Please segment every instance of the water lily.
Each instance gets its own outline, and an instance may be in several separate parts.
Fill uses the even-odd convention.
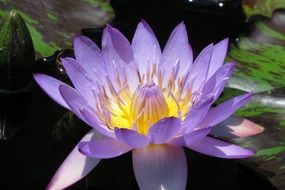
[[[83,36],[76,36],[73,43],[75,58],[65,58],[61,60],[64,67],[74,87],[44,74],[34,74],[34,78],[43,90],[58,103],[74,113],[81,119],[93,128],[78,144],[62,164],[52,179],[47,189],[62,189],[67,187],[84,177],[99,163],[100,159],[106,159],[119,156],[132,150],[133,167],[135,176],[140,189],[153,190],[158,189],[185,190],[187,178],[187,163],[183,147],[189,148],[200,153],[221,158],[245,158],[253,155],[253,151],[207,136],[216,134],[238,136],[243,137],[261,132],[261,127],[249,121],[238,118],[233,119],[239,123],[235,125],[230,125],[232,118],[228,119],[236,110],[247,102],[252,97],[250,93],[235,97],[215,107],[211,107],[221,93],[233,71],[235,65],[231,63],[224,64],[228,43],[228,39],[223,40],[215,45],[211,44],[204,49],[193,62],[192,50],[189,44],[185,26],[182,22],[173,30],[167,43],[162,52],[159,44],[151,28],[146,22],[142,21],[138,25],[131,44],[117,29],[108,26],[104,29],[102,43],[102,52],[93,41]],[[224,133],[216,129],[222,121],[227,121],[220,127],[228,130]]]

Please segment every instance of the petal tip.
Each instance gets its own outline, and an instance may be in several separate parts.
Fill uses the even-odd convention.
[[[36,82],[38,82],[38,80],[42,78],[44,75],[45,74],[39,73],[32,73],[33,78],[37,81]]]
[[[76,44],[80,42],[86,42],[84,41],[89,40],[91,39],[86,36],[81,34],[76,34],[75,36],[74,34],[73,41],[73,46],[74,46],[78,45]]]
[[[142,19],[141,20],[139,24],[141,23],[145,25],[145,24],[148,25],[149,25],[146,20]]]
[[[228,45],[229,41],[229,37],[227,37],[222,40],[220,41],[223,42]]]
[[[249,149],[241,148],[243,149],[241,153],[238,155],[232,157],[226,158],[229,159],[240,159],[252,157],[256,154],[255,151]]]
[[[255,155],[257,153],[255,151],[247,149],[247,154],[244,155],[244,158],[251,157]]]
[[[181,25],[185,26],[184,21],[182,21],[178,24]]]
[[[240,130],[233,130],[233,134],[241,138],[243,138],[255,135],[262,133],[265,129],[265,128],[249,120],[245,119],[244,119],[242,123],[241,122],[240,126],[244,126],[245,127],[240,127]]]
[[[249,92],[245,94],[245,98],[248,98],[250,101],[250,99],[253,95],[253,93],[251,92]]]
[[[118,30],[111,25],[110,24],[106,24],[106,26],[104,30],[103,31],[103,32],[107,31],[105,32],[111,33],[115,31],[116,31]]]
[[[186,26],[184,22],[185,21],[181,21],[177,26],[177,28],[179,28],[181,30],[185,30],[186,32]]]
[[[229,38],[227,37],[221,40],[217,43],[216,42],[215,46],[220,46],[220,47],[225,49],[225,51],[227,51],[229,42]]]
[[[73,44],[78,40],[82,37],[80,36],[84,36],[80,34],[75,34],[73,37]]]
[[[89,156],[88,151],[86,149],[89,147],[87,146],[89,142],[83,141],[79,143],[78,146],[78,151],[82,154],[86,156]]]

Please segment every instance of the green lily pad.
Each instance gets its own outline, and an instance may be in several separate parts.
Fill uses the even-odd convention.
[[[267,17],[271,17],[274,10],[281,8],[285,8],[285,1],[275,0],[244,0],[243,3],[243,8],[247,18],[249,18],[255,15],[262,15]]]
[[[253,24],[253,28],[249,36],[242,36],[238,38],[236,44],[231,45],[227,60],[237,62],[237,67],[234,73],[234,77],[249,81],[255,84],[255,88],[251,89],[245,85],[240,84],[238,88],[243,90],[255,92],[266,91],[277,87],[281,87],[285,85],[285,21],[285,12],[281,10],[275,12],[272,18],[270,19],[259,20]],[[235,83],[231,78],[230,86]]]
[[[38,57],[43,56],[50,56],[57,50],[60,48],[67,48],[71,47],[72,38],[75,34],[80,33],[81,28],[96,27],[100,27],[113,18],[113,11],[108,0],[88,0],[70,1],[66,0],[60,1],[50,1],[46,0],[40,1],[29,1],[28,6],[25,1],[17,0],[13,0],[9,1],[5,0],[0,0],[0,16],[4,15],[8,10],[12,8],[19,13],[24,19],[31,34],[35,49],[38,54]]]

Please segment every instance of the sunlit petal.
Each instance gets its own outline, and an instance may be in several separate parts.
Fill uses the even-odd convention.
[[[210,110],[205,118],[200,125],[203,126],[213,126],[223,121],[229,117],[231,115],[239,108],[244,105],[244,104],[250,100],[252,94],[250,93],[246,93],[246,94],[235,97],[225,102]]]
[[[210,79],[213,74],[223,65],[224,61],[224,60],[226,56],[228,45],[228,38],[227,38],[217,43],[214,47],[213,53],[211,59],[211,60],[207,77],[207,79]]]
[[[94,92],[92,91],[96,90],[96,84],[88,75],[88,74],[74,59],[70,58],[65,58],[60,60],[62,60],[62,63],[66,71],[74,86],[85,100],[89,102],[91,104],[95,104]]]
[[[99,163],[100,159],[91,158],[86,156],[79,152],[78,147],[78,143],[76,146],[61,165],[51,180],[46,189],[49,190],[55,190],[64,189],[75,183],[84,177]],[[93,130],[90,131],[90,132],[83,137],[79,143],[82,141],[86,141],[98,139],[102,138],[102,135],[99,134]]]
[[[253,154],[255,153],[250,150],[231,144],[209,137],[205,137],[200,140],[195,142],[192,144],[186,144],[185,146],[191,149],[206,155],[217,157],[231,159],[240,158],[244,158],[249,157],[255,155]]]
[[[130,146],[134,148],[138,148],[146,146],[150,143],[150,139],[143,135],[133,130],[126,129],[122,129],[116,128],[115,131],[116,136],[118,139],[119,140]]]
[[[85,70],[89,75],[91,77],[97,78],[98,79],[102,79],[107,75],[103,60],[101,51],[97,45],[92,40],[87,37],[83,36],[76,36],[73,41],[74,53],[77,61]]]
[[[64,100],[61,95],[59,91],[59,86],[62,85],[68,85],[56,79],[44,74],[34,73],[33,76],[36,81],[43,90],[55,101],[62,106],[68,109],[70,109],[69,107]]]
[[[173,147],[169,145],[153,145],[147,147],[133,150],[133,166],[136,179],[141,190],[177,190],[184,190],[186,186],[187,178],[187,163],[185,154],[183,148],[177,147]]]
[[[135,62],[138,66],[139,70],[141,76],[146,75],[148,71],[148,69],[150,73],[152,71],[152,67],[157,65],[159,62],[161,55],[161,51],[160,46],[154,34],[154,33],[148,24],[144,21],[143,21],[138,24],[138,25],[131,45],[134,52],[134,58]]]
[[[94,140],[90,141],[82,142],[79,144],[79,148],[80,152],[87,156],[94,158],[101,158],[99,159],[107,158],[111,158],[119,156],[131,150],[132,148],[129,146],[115,139],[109,138],[104,138],[102,139]]]
[[[173,117],[169,117],[171,118],[165,118],[160,120],[153,125],[149,130],[148,135],[151,139],[153,143],[157,144],[161,144],[166,142],[168,141],[174,136],[178,133],[181,128],[181,120],[177,118]]]
[[[166,83],[169,78],[172,71],[174,67],[179,67],[178,76],[180,76],[186,72],[188,67],[192,64],[193,60],[192,48],[189,44],[186,27],[185,27],[184,23],[180,23],[173,31],[171,34],[163,51],[161,60],[158,66],[158,70],[162,70],[164,79],[163,82]]]

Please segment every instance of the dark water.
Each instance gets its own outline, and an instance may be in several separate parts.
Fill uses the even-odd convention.
[[[5,119],[7,128],[6,132],[9,139],[0,141],[0,189],[44,189],[56,170],[77,142],[90,128],[52,101],[37,85],[33,84],[27,93],[13,95],[1,94],[1,117]],[[228,36],[233,39],[242,29],[246,29],[245,18],[241,10],[240,1],[225,1],[222,7],[215,3],[210,3],[206,0],[192,3],[188,1],[144,1],[119,0],[111,2],[117,15],[111,24],[123,31],[130,39],[133,34],[136,24],[143,18],[152,26],[161,43],[165,44],[169,34],[175,25],[183,20],[188,28],[190,41],[196,54],[209,43],[218,41]],[[255,171],[243,162],[208,157],[186,149],[188,161],[188,182],[187,189],[222,189],[239,190],[254,189],[265,190],[276,189],[260,171]],[[104,190],[123,189],[138,189],[135,180],[132,169],[131,155],[127,154],[117,158],[104,160],[84,179],[68,189],[100,189]],[[33,71],[46,73],[68,82],[68,80],[57,57],[71,55],[73,51],[67,50],[63,52],[58,52],[53,56],[44,60],[38,60]],[[99,42],[102,29],[98,28],[81,29],[84,34]]]

